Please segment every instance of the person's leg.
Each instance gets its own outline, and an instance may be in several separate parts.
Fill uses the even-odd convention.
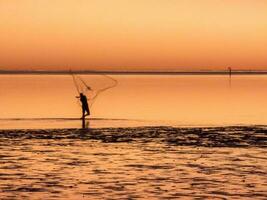
[[[90,115],[90,111],[88,107],[86,111],[88,113],[85,115]]]
[[[83,107],[82,112],[82,119],[81,117],[82,123],[82,127],[84,130],[85,126],[85,109]]]
[[[86,117],[85,116],[85,110],[86,109],[82,108],[82,118]]]

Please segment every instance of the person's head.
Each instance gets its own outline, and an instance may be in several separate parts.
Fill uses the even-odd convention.
[[[80,97],[84,96],[83,95],[83,93],[80,93]]]

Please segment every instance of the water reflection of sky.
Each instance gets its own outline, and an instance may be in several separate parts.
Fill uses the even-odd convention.
[[[228,76],[210,75],[166,76],[144,75],[140,76],[132,75],[114,76],[119,82],[118,86],[100,95],[92,109],[92,118],[119,119],[132,119],[148,123],[150,121],[161,123],[169,123],[179,125],[218,125],[241,124],[266,124],[267,120],[267,109],[265,109],[267,95],[265,89],[267,86],[267,75],[247,75],[233,76],[230,83]],[[72,81],[72,77],[67,75],[0,75],[1,118],[79,118],[81,114],[79,106],[75,97],[77,94]],[[105,83],[97,76],[83,75],[84,80],[89,83],[100,84]],[[6,123],[12,123],[5,121],[0,121],[2,127]],[[76,126],[81,122],[72,121]],[[108,121],[107,124],[116,123],[115,121]],[[100,120],[94,123],[100,123]],[[59,123],[65,123],[61,121]]]

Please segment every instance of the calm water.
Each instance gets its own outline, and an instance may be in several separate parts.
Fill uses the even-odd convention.
[[[231,80],[226,76],[114,76],[119,82],[118,86],[102,94],[91,109],[92,113],[91,120],[87,121],[89,127],[95,127],[96,129],[81,129],[80,115],[81,110],[76,98],[77,94],[71,76],[0,75],[1,114],[0,129],[14,129],[12,130],[0,130],[0,200],[20,199],[133,199],[267,199],[267,162],[266,151],[267,126],[224,127],[208,128],[182,128],[158,127],[163,125],[182,126],[221,126],[241,124],[247,125],[256,124],[267,125],[266,91],[267,76],[233,76]],[[83,76],[90,86],[98,88],[108,83],[102,76]],[[110,128],[113,127],[130,127],[134,128]]]
[[[89,126],[94,127],[125,126],[155,125],[200,126],[234,125],[241,124],[246,125],[255,124],[259,124],[263,125],[267,124],[267,110],[266,106],[267,92],[267,75],[245,75],[233,76],[230,81],[229,76],[211,75],[164,76],[156,75],[116,75],[111,76],[119,81],[119,86],[101,94],[92,108],[91,107],[92,114]],[[69,118],[79,118],[81,114],[80,108],[76,98],[77,93],[70,75],[0,75],[1,117],[0,124],[1,128],[35,128],[80,127],[80,120],[66,120]],[[91,86],[98,88],[109,83],[102,76],[84,75],[81,77]],[[17,120],[26,118],[57,118],[48,120]],[[11,118],[14,120],[2,120]]]

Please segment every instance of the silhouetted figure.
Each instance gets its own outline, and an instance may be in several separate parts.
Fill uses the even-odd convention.
[[[232,68],[230,67],[228,67],[229,75],[229,85],[231,88],[232,82]]]
[[[82,119],[86,118],[84,117],[90,115],[90,112],[87,100],[87,97],[82,93],[80,93],[80,96],[78,98],[80,99],[82,106]]]
[[[232,74],[232,68],[230,67],[228,67],[229,74],[230,78]]]

